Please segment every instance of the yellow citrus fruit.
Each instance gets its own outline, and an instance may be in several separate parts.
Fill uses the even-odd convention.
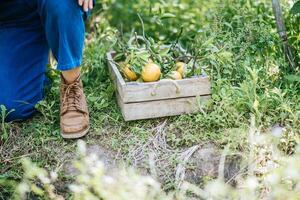
[[[171,71],[169,75],[167,76],[170,78],[174,80],[181,80],[182,78],[182,74],[181,76],[180,72],[176,71]]]
[[[156,81],[160,79],[161,73],[160,67],[156,64],[149,62],[151,63],[146,64],[143,69],[141,74],[143,81],[148,82],[152,82]]]
[[[186,64],[182,62],[177,62],[176,65],[176,71],[178,71],[181,75],[183,77],[185,73],[186,69]]]
[[[123,68],[121,68],[124,75],[128,80],[132,81],[136,81],[138,78],[137,74],[133,71],[131,69],[129,64],[122,63],[122,65],[120,62],[120,66]]]

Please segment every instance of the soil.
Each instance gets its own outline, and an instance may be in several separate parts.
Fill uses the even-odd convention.
[[[145,154],[143,158],[136,163],[134,167],[137,171],[144,175],[149,175],[156,179],[160,182],[164,184],[171,181],[179,183],[181,181],[186,181],[195,184],[200,184],[209,179],[213,179],[219,177],[219,171],[220,161],[222,157],[222,151],[212,144],[210,144],[203,146],[199,145],[195,151],[191,152],[191,155],[185,161],[182,157],[184,152],[190,151],[190,148],[184,149],[174,157],[176,161],[174,165],[173,159],[166,159],[166,155],[160,154]],[[124,161],[120,159],[117,153],[99,145],[92,144],[94,145],[87,146],[87,153],[89,154],[93,153],[97,155],[100,160],[104,163],[106,172],[109,175],[113,175],[114,171],[121,167],[124,163]],[[240,173],[241,167],[241,156],[237,155],[227,155],[224,163],[223,172],[225,180],[231,183],[234,183],[235,177]],[[70,176],[76,175],[76,169],[72,166],[72,162],[67,162],[65,165],[65,173]],[[151,165],[151,160],[153,161]]]

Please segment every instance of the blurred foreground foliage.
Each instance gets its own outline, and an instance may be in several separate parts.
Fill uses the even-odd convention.
[[[236,188],[223,181],[222,173],[218,179],[209,181],[203,188],[197,186],[186,182],[179,184],[176,191],[167,193],[162,190],[159,183],[149,176],[144,176],[140,175],[133,170],[124,169],[119,171],[115,171],[113,175],[106,175],[103,164],[95,154],[87,154],[85,144],[82,140],[78,142],[77,158],[74,162],[74,167],[78,170],[73,182],[63,186],[68,188],[68,199],[81,200],[176,200],[191,200],[195,199],[212,200],[237,199],[244,200],[275,199],[284,199],[295,200],[299,199],[300,191],[300,149],[298,148],[295,154],[289,157],[284,156],[277,147],[278,142],[278,138],[261,135],[255,127],[251,127],[249,133],[249,146],[251,150],[249,154],[244,160],[250,164],[246,174],[240,174],[234,178],[238,180]],[[66,196],[57,194],[55,183],[57,176],[56,172],[48,172],[44,169],[40,168],[35,165],[28,159],[23,159],[23,166],[25,171],[23,180],[17,187],[14,198],[19,199],[37,198],[53,200],[64,200]]]

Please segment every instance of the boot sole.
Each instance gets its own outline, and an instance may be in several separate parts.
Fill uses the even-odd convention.
[[[89,127],[85,130],[80,132],[74,133],[68,133],[68,134],[61,132],[62,137],[65,139],[78,139],[85,136],[89,131],[90,127]]]

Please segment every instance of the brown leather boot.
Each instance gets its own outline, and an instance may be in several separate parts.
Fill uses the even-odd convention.
[[[84,95],[82,83],[79,76],[74,82],[70,84],[67,83],[61,74],[60,101],[61,104],[60,109],[60,121],[61,133],[62,137],[68,139],[72,139],[79,138],[84,136],[88,133],[89,129],[89,116],[87,104],[85,95]]]

